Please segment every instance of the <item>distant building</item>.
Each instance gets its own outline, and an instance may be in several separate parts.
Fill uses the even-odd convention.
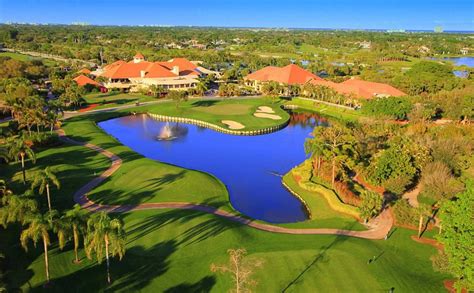
[[[460,53],[463,55],[465,55],[469,54],[470,49],[466,47],[467,48],[464,48],[460,49]]]
[[[359,42],[358,44],[360,48],[365,49],[371,49],[371,42],[369,41],[362,41],[364,42]]]
[[[163,62],[147,62],[142,54],[138,53],[133,57],[133,60],[128,62],[120,60],[106,66],[102,69],[92,72],[92,75],[98,76],[108,79],[103,85],[109,89],[114,88],[125,90],[136,91],[153,85],[160,86],[168,90],[185,90],[196,87],[199,82],[198,78],[204,75],[215,73],[202,67],[184,58],[176,58]]]
[[[251,86],[257,91],[261,91],[262,86],[266,83],[272,81],[280,83],[282,85],[302,85],[309,83],[314,85],[323,86],[331,88],[340,94],[357,98],[368,99],[376,97],[399,96],[403,96],[407,94],[387,84],[365,81],[357,79],[353,79],[347,80],[341,83],[337,83],[323,79],[304,69],[294,64],[291,64],[284,67],[280,67],[270,66],[263,68],[248,75],[244,78],[246,85]]]

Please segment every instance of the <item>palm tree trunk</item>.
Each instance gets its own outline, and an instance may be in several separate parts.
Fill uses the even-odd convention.
[[[332,165],[332,187],[334,187],[335,179],[335,174],[336,164],[334,159],[333,158]]]
[[[77,225],[73,225],[73,233],[74,247],[75,259],[75,263],[79,263],[78,253],[79,241],[79,237],[78,232]]]
[[[21,159],[22,170],[23,182],[25,186],[26,184],[26,172],[25,168],[24,155],[22,152],[20,155]]]
[[[107,281],[109,285],[111,283],[110,270],[109,251],[108,253],[109,247],[109,242],[107,234],[104,237],[105,242],[106,256],[107,275]]]
[[[51,212],[51,204],[50,195],[49,184],[46,184],[47,197],[48,203],[49,212]]]
[[[420,215],[419,223],[418,232],[418,238],[422,237],[421,236],[421,233],[423,221],[423,215]]]
[[[45,267],[47,282],[48,284],[50,281],[49,270],[48,253],[48,245],[45,237],[43,237],[44,253],[45,263]]]
[[[320,174],[321,162],[321,156],[318,156],[318,167],[317,176],[321,175]]]

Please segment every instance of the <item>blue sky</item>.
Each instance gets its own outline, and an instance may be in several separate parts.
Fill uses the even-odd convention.
[[[378,0],[239,0],[127,0],[0,0],[0,22],[57,23],[69,24],[73,22],[84,22],[101,25],[178,25],[215,26],[272,27],[379,29],[432,29],[440,24],[445,30],[474,30],[474,0]]]

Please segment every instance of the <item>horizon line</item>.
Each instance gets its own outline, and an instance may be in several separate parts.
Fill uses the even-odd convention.
[[[5,22],[0,22],[0,25],[19,25],[42,26],[67,26],[100,27],[146,27],[169,28],[205,28],[228,29],[237,29],[250,30],[254,29],[269,30],[299,30],[308,31],[312,30],[319,31],[351,31],[386,32],[407,32],[414,33],[418,32],[431,33],[474,33],[474,30],[444,30],[440,32],[436,32],[434,29],[415,29],[393,28],[346,28],[302,27],[288,27],[254,26],[233,26],[201,25],[178,25],[156,24],[95,24],[84,22],[58,23],[46,23],[24,22],[15,22],[7,21]]]

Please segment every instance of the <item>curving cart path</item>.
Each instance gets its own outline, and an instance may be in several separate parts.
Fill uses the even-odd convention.
[[[72,144],[84,146],[100,153],[110,159],[112,163],[110,167],[99,176],[90,181],[74,193],[74,201],[78,203],[81,207],[90,211],[104,211],[114,213],[119,213],[131,211],[158,209],[182,209],[199,211],[211,214],[261,230],[270,232],[302,235],[307,234],[341,235],[369,239],[382,239],[387,236],[393,224],[393,219],[390,213],[386,208],[379,216],[368,223],[370,229],[365,231],[357,231],[337,229],[315,228],[287,228],[259,222],[246,218],[209,206],[205,205],[182,202],[147,203],[135,205],[104,205],[96,203],[88,199],[87,194],[121,167],[122,161],[118,156],[113,153],[93,144],[76,141],[66,136],[64,129],[59,129],[57,132],[60,139],[64,142]]]

